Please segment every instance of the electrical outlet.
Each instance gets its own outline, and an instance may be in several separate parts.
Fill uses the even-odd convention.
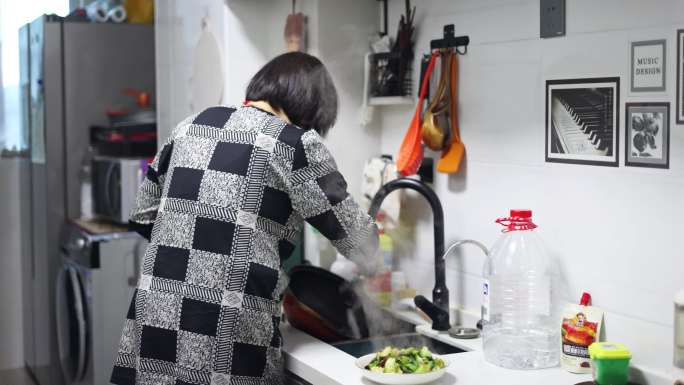
[[[551,38],[565,35],[565,0],[540,0],[540,38]]]

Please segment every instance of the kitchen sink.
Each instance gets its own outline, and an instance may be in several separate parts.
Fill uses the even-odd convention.
[[[336,348],[345,352],[357,358],[380,350],[387,346],[391,346],[400,348],[409,347],[420,347],[425,346],[434,353],[442,355],[465,352],[465,350],[446,344],[418,333],[404,333],[402,334],[374,337],[358,340],[340,342],[331,344]]]
[[[349,354],[357,358],[381,350],[387,346],[391,346],[400,348],[411,347],[420,347],[425,346],[433,352],[437,354],[448,354],[464,352],[464,350],[423,335],[415,332],[415,324],[403,320],[396,317],[391,313],[384,309],[373,312],[366,312],[373,321],[368,323],[370,337],[361,339],[344,341],[332,343],[332,346]]]

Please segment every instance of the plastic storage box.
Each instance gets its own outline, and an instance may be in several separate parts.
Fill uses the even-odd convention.
[[[629,369],[629,362],[631,358],[631,354],[625,345],[619,343],[602,342],[589,345],[589,354],[592,361],[592,370],[595,383],[602,385],[624,385],[628,383]]]

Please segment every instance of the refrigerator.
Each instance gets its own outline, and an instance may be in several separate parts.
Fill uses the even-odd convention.
[[[22,129],[29,138],[29,161],[21,177],[22,203],[22,274],[25,365],[39,385],[60,385],[65,383],[60,363],[66,357],[60,357],[56,332],[56,278],[62,264],[60,238],[68,220],[80,217],[80,170],[87,153],[90,125],[108,125],[107,109],[127,104],[126,87],[155,93],[154,33],[152,25],[97,23],[69,21],[53,15],[45,15],[22,27],[19,34],[20,80],[22,107]]]

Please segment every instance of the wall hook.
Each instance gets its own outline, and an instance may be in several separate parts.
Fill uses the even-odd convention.
[[[455,28],[453,24],[449,24],[444,26],[443,39],[435,39],[430,42],[430,46],[431,50],[442,49],[447,49],[454,48],[455,52],[464,56],[467,52],[467,48],[469,44],[469,36],[455,36]],[[459,50],[459,47],[462,47],[462,50]]]

